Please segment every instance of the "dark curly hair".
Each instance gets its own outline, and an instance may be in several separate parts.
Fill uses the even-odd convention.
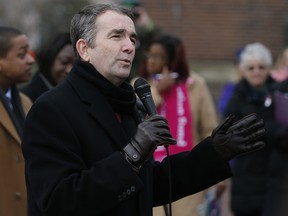
[[[168,34],[163,34],[153,40],[152,41],[147,48],[148,51],[152,44],[158,44],[162,46],[165,50],[168,57],[168,66],[169,70],[180,73],[179,74],[179,78],[178,76],[177,81],[184,81],[188,78],[190,71],[189,73],[189,68],[186,56],[185,48],[182,42],[178,37]],[[148,78],[149,75],[146,69],[146,61],[145,61],[142,66],[139,72],[139,75],[144,78]]]

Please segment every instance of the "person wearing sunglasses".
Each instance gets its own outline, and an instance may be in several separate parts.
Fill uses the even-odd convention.
[[[269,174],[275,173],[275,169],[271,167],[271,156],[273,152],[278,151],[279,145],[287,132],[287,127],[281,125],[275,120],[274,113],[274,108],[273,95],[275,82],[271,77],[272,58],[269,49],[261,43],[252,43],[246,45],[244,51],[241,53],[239,65],[241,72],[242,78],[236,86],[233,95],[229,101],[225,112],[227,117],[230,113],[239,118],[251,113],[257,113],[265,122],[265,126],[267,133],[264,139],[267,144],[266,147],[259,151],[249,155],[245,155],[234,159],[233,164],[233,173],[236,174],[232,177],[231,200],[231,207],[235,216],[243,216],[284,215],[279,212],[280,196],[274,195],[279,185],[272,183],[277,181],[282,177]]]

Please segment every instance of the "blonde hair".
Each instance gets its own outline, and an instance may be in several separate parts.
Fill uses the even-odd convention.
[[[282,51],[280,55],[278,57],[275,64],[275,69],[281,69],[284,65],[285,67],[284,63],[285,53],[288,52],[288,47],[285,47]]]

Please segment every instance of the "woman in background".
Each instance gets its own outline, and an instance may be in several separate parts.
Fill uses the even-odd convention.
[[[278,57],[276,61],[275,68],[272,72],[271,74],[272,78],[278,82],[280,82],[284,81],[288,79],[288,47],[287,47],[283,49],[283,50]]]
[[[70,39],[70,34],[65,32],[63,33],[59,33],[50,38],[40,49],[36,56],[36,61],[38,66],[38,70],[30,82],[20,90],[24,93],[34,102],[40,95],[56,86],[58,84],[65,79],[73,65],[74,57],[73,51]]]
[[[256,113],[265,121],[266,134],[265,139],[266,147],[259,151],[248,155],[239,156],[233,160],[233,172],[231,194],[231,207],[235,216],[279,216],[288,214],[280,214],[276,204],[273,208],[274,199],[280,200],[275,196],[271,196],[279,185],[273,185],[272,182],[278,182],[281,177],[274,172],[278,173],[279,167],[275,170],[276,167],[271,167],[271,157],[274,151],[279,148],[288,131],[286,127],[278,123],[275,119],[274,110],[273,95],[275,82],[270,75],[272,64],[272,59],[271,54],[267,47],[260,43],[253,43],[245,46],[245,50],[241,53],[239,65],[242,73],[242,80],[236,86],[233,94],[228,104],[225,112],[226,116],[233,114],[238,120],[247,114]],[[287,164],[285,159],[282,165]]]
[[[148,47],[145,63],[140,71],[139,75],[149,81],[153,98],[159,114],[163,115],[167,118],[172,135],[177,141],[177,145],[168,147],[170,154],[191,150],[197,143],[205,137],[210,135],[214,127],[217,126],[217,117],[214,103],[208,88],[203,78],[195,73],[190,73],[189,67],[186,58],[184,46],[180,39],[171,35],[163,35],[153,40]],[[184,198],[173,203],[172,210],[174,216],[194,216],[199,215],[200,208],[204,195],[204,191],[197,194]],[[166,155],[166,150],[163,148],[157,148],[154,154],[155,160],[161,161]],[[158,207],[154,209],[154,216],[164,215],[164,207]]]

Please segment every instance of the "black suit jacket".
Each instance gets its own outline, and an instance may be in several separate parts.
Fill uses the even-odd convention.
[[[22,146],[26,164],[26,176],[30,216],[66,216],[81,215],[90,216],[103,215],[107,216],[152,215],[152,206],[161,205],[168,202],[168,173],[170,172],[167,160],[160,163],[151,160],[146,162],[139,173],[134,172],[120,152],[128,141],[124,131],[107,101],[91,83],[79,76],[72,70],[66,81],[37,100],[28,114],[25,125]],[[200,144],[195,147],[193,151],[171,156],[173,200],[197,192],[231,176],[229,166],[217,156],[208,138]]]

